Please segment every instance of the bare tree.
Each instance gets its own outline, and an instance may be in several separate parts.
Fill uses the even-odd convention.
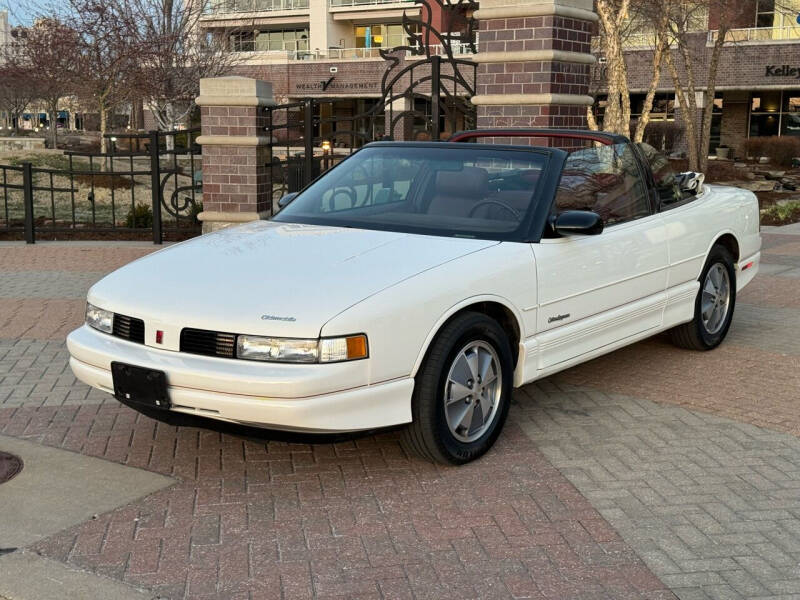
[[[641,114],[637,122],[633,138],[635,142],[639,143],[643,141],[646,128],[650,121],[655,96],[662,74],[662,65],[670,44],[669,27],[669,14],[667,9],[669,0],[647,0],[637,5],[641,12],[639,16],[641,21],[652,24],[652,28],[646,34],[653,47],[651,75]]]
[[[608,98],[603,123],[604,130],[630,136],[631,111],[627,64],[624,52],[625,47],[632,42],[652,48],[652,70],[641,115],[638,120],[633,138],[636,142],[641,142],[650,119],[655,95],[660,81],[663,58],[669,43],[668,17],[662,0],[645,0],[631,4],[629,0],[596,0],[596,10],[599,16],[599,41],[606,63],[605,69]],[[589,127],[597,130],[599,126],[590,107],[587,113]]]
[[[49,134],[51,147],[55,148],[57,144],[57,120],[60,100],[72,92],[75,75],[74,69],[79,39],[76,32],[56,18],[39,18],[28,30],[24,43],[10,60],[26,77],[36,91],[36,98],[44,102],[50,122]]]
[[[603,123],[603,130],[629,136],[630,110],[630,96],[628,88],[627,65],[623,51],[625,27],[628,22],[629,16],[630,0],[597,0],[595,4],[600,24],[602,47],[606,60],[607,68],[607,103]]]
[[[690,170],[704,172],[707,166],[717,75],[721,55],[733,23],[737,23],[743,11],[751,8],[751,4],[732,2],[725,0],[697,0],[691,3],[672,0],[669,10],[670,29],[674,42],[664,57],[672,78],[686,130],[687,151]],[[705,28],[701,23],[705,23],[711,11],[718,16],[718,28],[709,55],[705,43],[694,43],[692,34]],[[698,103],[699,77],[697,66],[704,70],[705,88],[703,95],[703,110],[699,111]]]
[[[37,93],[30,80],[18,66],[9,62],[4,62],[0,67],[0,108],[9,116],[11,123],[15,128],[19,128],[19,122],[25,110],[37,95]]]
[[[75,68],[75,82],[79,95],[90,100],[98,111],[102,153],[107,152],[107,142],[105,135],[108,130],[109,117],[113,111],[129,98],[130,83],[136,70],[143,51],[135,34],[137,17],[134,6],[124,0],[66,0],[66,6],[62,6],[61,12],[65,17],[67,25],[77,33],[78,39]]]
[[[183,1],[167,0],[131,0],[138,17],[136,33],[138,43],[144,52],[140,61],[135,87],[145,101],[161,130],[174,130],[194,109],[194,101],[199,92],[199,82],[201,78],[218,76],[228,72],[237,59],[235,53],[229,52],[221,38],[202,35],[200,20],[208,0]]]

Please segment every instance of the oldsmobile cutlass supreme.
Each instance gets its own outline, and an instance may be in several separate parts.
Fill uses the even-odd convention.
[[[481,455],[494,444],[507,417],[512,389],[668,329],[678,347],[707,351],[722,343],[731,324],[737,293],[756,275],[761,255],[757,198],[749,191],[703,184],[702,174],[672,174],[667,161],[651,148],[615,135],[557,130],[497,130],[461,133],[445,143],[380,142],[366,145],[298,193],[284,198],[277,216],[196,238],[142,258],[108,275],[89,290],[85,325],[68,335],[71,367],[78,378],[149,415],[165,420],[184,414],[267,428],[316,432],[358,431],[405,424],[404,440],[409,448],[437,462],[464,463]],[[486,135],[494,138],[533,137],[544,146],[471,143]]]

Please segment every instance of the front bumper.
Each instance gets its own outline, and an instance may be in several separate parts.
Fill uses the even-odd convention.
[[[311,365],[281,364],[216,358],[163,350],[126,341],[94,330],[85,325],[70,334],[67,339],[71,367],[76,377],[90,386],[114,394],[110,362],[116,361],[164,371],[167,377],[171,411],[249,425],[308,432],[346,432],[391,426],[411,422],[411,399],[414,381],[410,377],[372,385],[358,384],[366,379],[366,361]]]

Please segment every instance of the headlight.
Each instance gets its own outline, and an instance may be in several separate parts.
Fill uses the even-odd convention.
[[[112,333],[113,329],[113,312],[101,309],[91,304],[87,303],[86,312],[86,323],[91,327],[105,333]]]
[[[237,357],[243,359],[274,362],[311,363],[323,362],[336,362],[366,358],[368,354],[367,349],[367,340],[365,335],[358,335],[339,338],[307,339],[278,338],[247,335],[238,335],[237,340]]]
[[[238,335],[237,340],[237,358],[265,361],[306,363],[317,363],[318,351],[318,340],[310,340],[266,337],[245,335]]]

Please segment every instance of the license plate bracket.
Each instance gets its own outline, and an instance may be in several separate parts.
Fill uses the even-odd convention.
[[[115,396],[120,402],[131,403],[161,409],[168,409],[171,405],[168,394],[166,374],[162,371],[137,366],[119,362],[112,362],[111,367]]]

